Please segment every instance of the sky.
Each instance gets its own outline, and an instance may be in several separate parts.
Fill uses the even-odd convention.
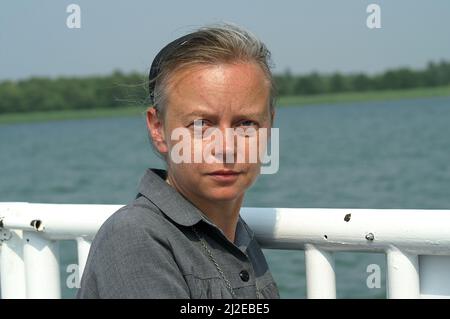
[[[314,71],[328,73],[339,71],[344,73],[361,72],[372,74],[399,67],[422,68],[430,61],[450,60],[450,0],[385,0],[381,1],[353,0],[304,0],[255,1],[229,0],[225,1],[201,0],[178,1],[108,0],[1,0],[0,5],[0,80],[14,80],[38,76],[77,76],[110,74],[113,70],[147,72],[155,55],[168,42],[203,25],[224,22],[234,23],[249,30],[263,40],[272,52],[275,73],[281,73],[288,69],[293,73],[302,74]],[[381,28],[369,29],[365,23],[369,15],[366,11],[367,6],[372,3],[379,4]],[[81,28],[67,28],[66,20],[69,15],[66,11],[69,4],[76,4],[80,6]]]

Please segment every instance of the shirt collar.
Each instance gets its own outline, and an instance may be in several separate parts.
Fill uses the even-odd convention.
[[[202,220],[206,223],[220,231],[200,210],[176,190],[166,182],[167,175],[167,171],[162,169],[147,169],[141,180],[138,191],[160,209],[168,217],[179,225],[190,227],[196,224]],[[239,215],[236,231],[235,240],[235,244],[240,250],[245,251],[254,234],[248,227]]]
[[[146,197],[162,211],[166,215],[175,222],[184,226],[192,226],[196,224],[201,220],[205,220],[205,218],[201,212],[190,202],[165,181],[167,176],[167,171],[160,169],[148,169],[142,178],[138,189],[139,193]]]

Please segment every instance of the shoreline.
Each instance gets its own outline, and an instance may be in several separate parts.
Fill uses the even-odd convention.
[[[376,101],[381,101],[407,99],[450,96],[450,86],[442,86],[444,87],[421,88],[402,90],[392,90],[359,92],[348,92],[307,96],[282,96],[277,99],[277,107],[298,107],[308,105],[333,104],[346,103]],[[78,110],[41,111],[21,113],[8,113],[0,114],[0,125],[5,124],[9,124],[66,120],[87,119],[102,118],[124,116],[142,116],[146,106],[127,106],[118,108],[98,108]]]

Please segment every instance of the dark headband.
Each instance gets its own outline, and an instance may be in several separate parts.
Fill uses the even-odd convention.
[[[194,32],[181,37],[173,41],[168,44],[162,49],[159,52],[154,59],[151,66],[149,74],[149,92],[150,102],[153,106],[155,102],[154,99],[154,93],[156,81],[155,80],[158,76],[161,70],[161,66],[164,61],[171,55],[176,48],[182,45],[196,36],[196,32]]]

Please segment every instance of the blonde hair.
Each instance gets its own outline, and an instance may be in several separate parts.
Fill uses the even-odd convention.
[[[264,43],[251,33],[235,25],[228,23],[224,24],[203,27],[194,32],[174,41],[163,49],[158,56],[156,76],[152,75],[155,62],[152,65],[149,82],[151,101],[153,105],[159,113],[163,114],[167,103],[167,94],[166,90],[168,81],[171,75],[183,68],[196,65],[242,62],[253,62],[260,66],[267,78],[270,84],[270,109],[273,110],[275,102],[275,85],[271,70],[272,65],[270,52]],[[169,51],[161,54],[163,50]]]

